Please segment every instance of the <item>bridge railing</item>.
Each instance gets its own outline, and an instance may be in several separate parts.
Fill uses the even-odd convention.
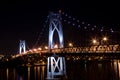
[[[96,46],[84,47],[76,47],[64,48],[52,49],[51,52],[54,53],[54,52],[57,53],[119,53],[120,51],[120,47],[117,43],[117,45],[100,45]]]
[[[61,48],[51,49],[49,52],[49,49],[41,50],[32,50],[28,51],[25,53],[19,54],[12,57],[18,57],[22,55],[24,55],[38,53],[42,54],[47,53],[120,53],[120,47],[117,43],[116,45],[100,45],[96,46],[82,47],[75,47]]]

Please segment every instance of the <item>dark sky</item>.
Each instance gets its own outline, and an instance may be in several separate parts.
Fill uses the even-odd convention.
[[[31,47],[35,44],[36,39],[38,38],[38,34],[41,32],[49,11],[58,11],[59,9],[69,14],[78,18],[79,19],[87,21],[93,24],[101,24],[101,25],[117,27],[119,29],[120,18],[119,5],[115,3],[101,2],[80,2],[80,0],[41,0],[35,1],[37,0],[8,0],[10,1],[2,0],[4,1],[0,1],[0,53],[5,53],[9,54],[12,53],[16,53],[18,52],[19,44],[19,40],[24,39],[26,40],[28,46]]]

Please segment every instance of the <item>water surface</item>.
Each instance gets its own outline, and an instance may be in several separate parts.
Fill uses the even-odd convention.
[[[120,60],[108,60],[100,61],[95,60],[91,61],[66,61],[66,72],[67,80],[120,80]],[[40,66],[20,67],[21,66],[17,67],[9,67],[5,66],[7,67],[0,67],[0,80],[45,80],[47,76],[47,66]]]

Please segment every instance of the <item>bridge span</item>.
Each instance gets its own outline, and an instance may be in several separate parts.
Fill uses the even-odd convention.
[[[74,47],[60,48],[56,48],[49,50],[48,48],[44,49],[43,50],[38,48],[32,49],[29,50],[24,53],[22,53],[22,55],[36,53],[44,54],[45,53],[120,53],[120,45],[116,44],[118,45],[100,45],[85,47]],[[19,54],[18,54],[16,55],[21,55]]]

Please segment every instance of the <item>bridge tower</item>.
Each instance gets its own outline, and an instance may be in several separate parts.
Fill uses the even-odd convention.
[[[48,17],[49,19],[49,38],[48,36],[49,39],[48,44],[49,50],[54,48],[55,44],[56,44],[54,39],[54,35],[57,34],[58,34],[56,38],[59,38],[58,42],[57,46],[58,44],[58,48],[63,48],[64,47],[63,36],[62,26],[61,19],[61,14],[60,13],[56,13],[50,12]]]
[[[25,40],[20,40],[19,47],[19,54],[23,53],[22,52],[22,49],[25,54],[26,51]]]
[[[65,58],[64,57],[52,56],[53,57],[48,57],[47,64],[47,79],[49,80],[53,79],[51,80],[55,79],[58,79],[62,77],[63,78],[67,78],[66,73],[66,67]]]

